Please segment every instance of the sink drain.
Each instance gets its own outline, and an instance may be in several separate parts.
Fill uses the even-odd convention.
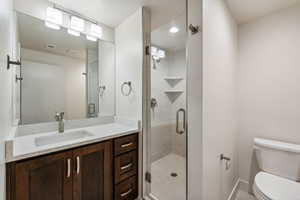
[[[173,172],[172,174],[171,172],[171,177],[177,177],[179,175],[177,173]]]

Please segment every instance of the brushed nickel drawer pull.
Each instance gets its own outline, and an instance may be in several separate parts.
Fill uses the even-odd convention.
[[[67,159],[67,177],[68,179],[71,175],[71,159]]]
[[[129,189],[128,191],[121,194],[121,197],[124,197],[128,195],[132,192],[132,189]]]
[[[80,172],[80,158],[78,155],[76,158],[76,163],[77,161],[76,166],[76,171],[78,175]]]
[[[121,148],[125,148],[130,146],[133,145],[133,142],[129,142],[131,143],[128,143],[121,145]]]
[[[121,170],[124,170],[131,167],[131,166],[134,164],[130,163],[126,165],[121,167]]]

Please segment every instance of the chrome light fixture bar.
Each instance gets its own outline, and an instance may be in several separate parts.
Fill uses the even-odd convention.
[[[53,8],[54,8],[61,11],[61,12],[69,14],[70,16],[74,16],[78,18],[80,18],[84,20],[94,24],[98,24],[99,23],[95,20],[88,17],[84,16],[83,15],[79,13],[65,8],[61,6],[54,3],[53,4]]]

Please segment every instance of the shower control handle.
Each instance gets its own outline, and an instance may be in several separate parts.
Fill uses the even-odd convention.
[[[186,129],[186,113],[185,109],[181,108],[177,111],[176,116],[176,132],[181,135],[185,133]],[[181,130],[179,127],[179,116],[182,111],[183,115],[183,126]]]

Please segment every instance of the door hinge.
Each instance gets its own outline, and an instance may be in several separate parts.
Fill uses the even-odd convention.
[[[146,46],[145,49],[145,53],[146,55],[150,55],[150,46]]]
[[[150,172],[146,172],[145,177],[146,182],[151,183],[151,173]]]

